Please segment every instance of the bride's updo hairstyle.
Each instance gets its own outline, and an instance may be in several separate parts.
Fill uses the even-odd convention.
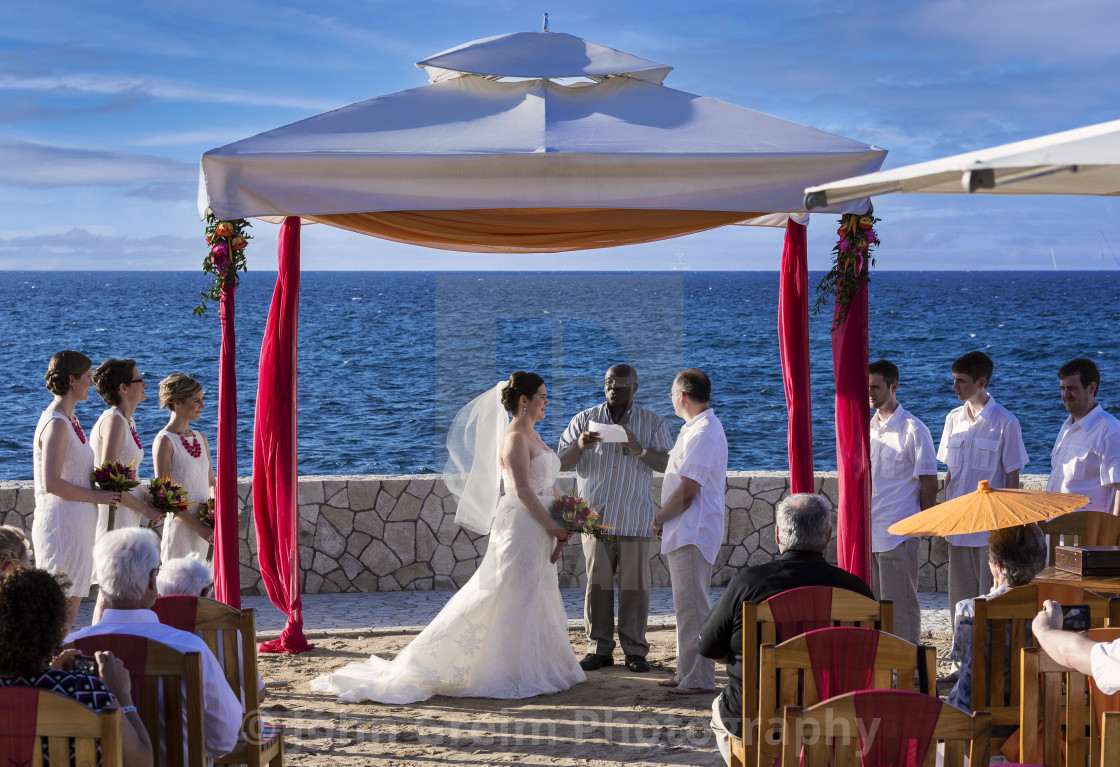
[[[522,395],[531,399],[544,383],[543,378],[533,372],[517,371],[510,376],[501,397],[503,406],[507,412],[517,415],[520,405],[519,400]]]
[[[99,395],[111,408],[120,405],[119,387],[123,384],[130,384],[132,380],[132,369],[136,364],[134,359],[111,359],[106,360],[94,371],[93,378]]]
[[[79,351],[59,351],[51,358],[48,369],[45,375],[46,387],[51,393],[60,396],[67,394],[70,389],[70,377],[79,378],[92,367],[92,361]]]
[[[159,397],[160,407],[171,410],[174,404],[182,402],[203,388],[199,382],[183,373],[174,373],[160,382],[159,391]]]

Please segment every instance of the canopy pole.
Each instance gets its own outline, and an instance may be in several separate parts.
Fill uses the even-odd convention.
[[[219,304],[221,331],[218,392],[219,398],[217,426],[216,457],[217,464],[215,494],[214,567],[215,595],[218,600],[238,609],[241,607],[238,511],[239,507],[237,465],[237,416],[235,354],[235,302],[236,280],[229,279],[224,282]]]
[[[809,493],[814,492],[809,339],[809,287],[807,263],[806,226],[790,218],[787,222],[781,265],[778,328],[782,374],[788,414],[787,445],[792,493]]]

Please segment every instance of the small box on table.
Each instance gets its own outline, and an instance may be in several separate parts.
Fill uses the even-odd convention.
[[[1070,546],[1058,545],[1055,550],[1055,557],[1054,566],[1061,570],[1084,576],[1120,576],[1120,546]]]

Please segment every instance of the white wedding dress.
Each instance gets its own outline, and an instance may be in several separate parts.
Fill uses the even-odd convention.
[[[481,565],[466,585],[452,597],[435,619],[391,662],[375,656],[312,680],[311,690],[336,694],[341,702],[373,701],[400,704],[424,700],[434,695],[515,699],[559,692],[586,680],[568,637],[567,620],[558,588],[557,567],[548,561],[555,541],[513,496],[509,493],[500,499],[491,528],[488,546]],[[560,463],[554,452],[544,452],[530,462],[530,485],[548,507]],[[513,487],[507,473],[504,486]]]

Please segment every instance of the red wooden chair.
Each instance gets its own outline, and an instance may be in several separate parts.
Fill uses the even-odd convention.
[[[44,754],[53,765],[75,764],[79,767],[122,767],[121,713],[119,709],[97,713],[75,700],[47,690],[27,687],[0,687],[0,764],[42,766]]]
[[[947,767],[963,767],[966,755],[972,767],[983,767],[989,763],[990,715],[986,712],[967,714],[932,696],[900,690],[869,690],[836,696],[808,708],[792,706],[784,710],[781,767],[845,767],[859,764],[898,767],[934,767],[938,742],[944,754],[939,763]]]
[[[894,635],[869,628],[836,627],[811,631],[777,645],[766,644],[761,647],[758,722],[763,723],[780,722],[786,706],[808,707],[825,699],[849,692],[872,689],[898,689],[936,696],[936,653],[932,646],[916,646]],[[777,755],[776,743],[781,742],[781,730],[764,724],[765,735],[758,740],[758,765],[770,765]]]

